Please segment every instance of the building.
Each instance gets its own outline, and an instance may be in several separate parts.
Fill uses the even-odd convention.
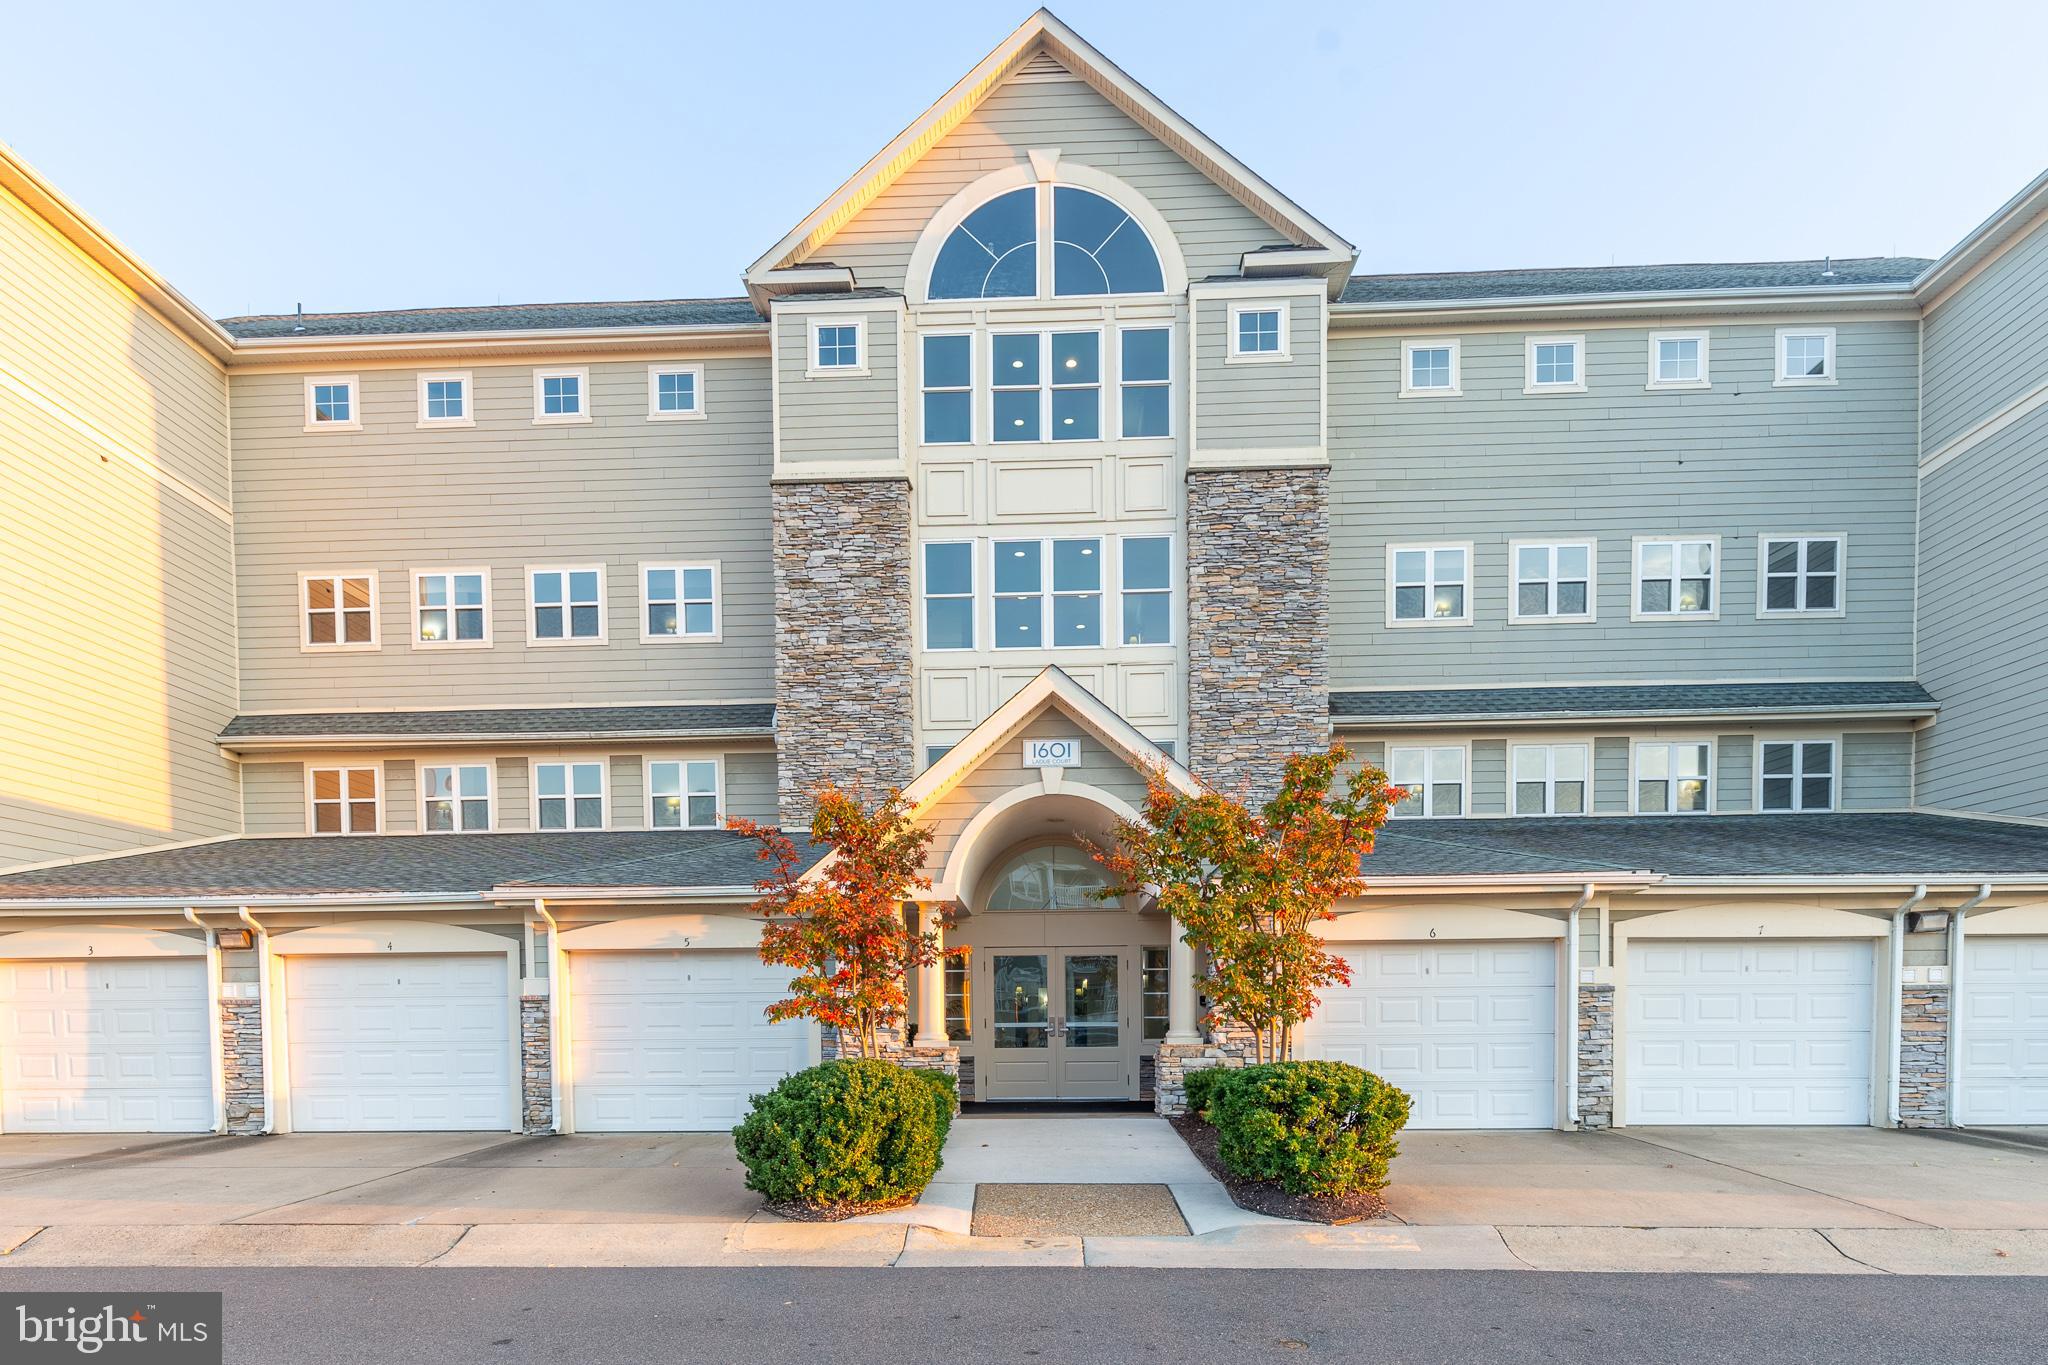
[[[827,1040],[760,1014],[781,983],[754,958],[753,853],[724,817],[802,821],[815,782],[903,786],[935,829],[932,905],[958,904],[968,964],[919,979],[914,1060],[959,1068],[979,1099],[1179,1098],[1179,1076],[1232,1046],[1202,1034],[1191,954],[1145,905],[1103,908],[1076,834],[1100,835],[1142,792],[1142,768],[1258,792],[1288,753],[1342,739],[1414,793],[1366,866],[1373,887],[1328,928],[1356,969],[1307,1030],[1304,1052],[1362,1062],[1412,1091],[1418,1125],[1560,1127],[1661,1123],[2048,1123],[2048,701],[2034,680],[2048,613],[2024,572],[2048,541],[2048,176],[1943,257],[1389,276],[1047,13],[1039,12],[746,270],[744,298],[207,319],[15,159],[0,156],[0,573],[11,621],[0,701],[0,1129],[718,1129]]]

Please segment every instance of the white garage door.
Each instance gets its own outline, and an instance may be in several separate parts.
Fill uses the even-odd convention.
[[[209,1132],[214,1126],[206,960],[193,958],[46,960],[0,962],[0,1124],[7,1132]]]
[[[1405,1089],[1414,1099],[1411,1128],[1540,1128],[1554,1125],[1556,1060],[1556,946],[1551,943],[1481,943],[1333,946],[1351,965],[1352,983],[1326,991],[1316,1015],[1302,1031],[1296,1055],[1354,1063]]]
[[[1962,979],[1960,983],[1961,1055],[1958,1071],[1958,1116],[1965,1125],[2048,1125],[2048,938],[1993,937],[1965,938]]]
[[[805,1021],[769,1024],[762,1011],[786,994],[791,969],[764,966],[753,951],[596,952],[571,954],[570,1058],[574,1120],[578,1131],[712,1131],[730,1128],[746,1115],[749,1098],[811,1062],[811,1026]]]
[[[1720,1124],[1856,1125],[1869,1123],[1873,1032],[1873,946],[1870,941],[1640,941],[1629,947],[1626,1029],[1626,1121],[1635,1124],[1709,1125]]]
[[[505,958],[499,955],[292,956],[286,958],[286,1000],[291,1122],[297,1131],[428,1130],[507,1130],[511,1127],[509,998]]]

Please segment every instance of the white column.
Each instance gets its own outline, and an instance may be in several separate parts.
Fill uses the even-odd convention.
[[[944,1046],[948,1041],[945,1025],[945,960],[941,958],[917,969],[916,1021],[918,1046]],[[939,935],[943,944],[943,931],[939,919],[941,907],[921,903],[916,906],[917,925],[920,932]]]
[[[1201,1041],[1196,1029],[1196,996],[1194,978],[1194,951],[1182,937],[1179,924],[1171,925],[1168,968],[1168,1031],[1164,1040],[1167,1044],[1195,1044]]]

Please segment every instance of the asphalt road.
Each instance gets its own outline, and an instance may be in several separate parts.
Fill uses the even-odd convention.
[[[1535,1272],[1297,1272],[1293,1271],[674,1269],[553,1270],[291,1269],[76,1271],[0,1269],[0,1288],[90,1291],[94,1288],[225,1291],[227,1361],[323,1365],[362,1362],[610,1365],[614,1362],[1030,1362],[1432,1362],[1792,1362],[1802,1365],[1922,1359],[1973,1365],[2038,1364],[2048,1327],[2048,1283],[2038,1279],[1550,1274]]]

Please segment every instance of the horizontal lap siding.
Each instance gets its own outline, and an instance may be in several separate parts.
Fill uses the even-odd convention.
[[[1068,786],[1084,785],[1102,789],[1141,810],[1146,796],[1145,779],[1079,725],[1059,712],[1042,713],[992,753],[942,800],[927,821],[936,831],[926,861],[933,870],[942,869],[962,829],[989,803],[1022,786],[1035,787],[1041,782],[1039,770],[1023,766],[1023,742],[1028,739],[1075,738],[1081,741],[1081,763],[1064,770],[1062,781]],[[974,895],[978,888],[957,888],[963,894]],[[1059,832],[1051,826],[1043,826],[1046,835]]]
[[[1924,322],[1925,374],[1922,440],[1930,453],[2048,381],[2048,225],[2041,225],[1928,314]]]
[[[901,456],[897,317],[893,312],[857,313],[846,312],[806,313],[800,303],[775,308],[779,454],[785,464],[894,460]],[[865,323],[865,374],[809,376],[811,320],[843,324],[858,319]]]
[[[1711,328],[1711,391],[1645,392],[1647,328],[1587,331],[1589,394],[1524,396],[1524,333],[1475,333],[1462,337],[1462,397],[1399,400],[1400,337],[1332,338],[1332,684],[1339,687],[1695,678],[1911,676],[1915,476],[1915,326],[1906,322],[1839,323],[1839,386],[1783,390],[1771,386],[1776,330],[1767,324]],[[1757,620],[1757,536],[1761,533],[1836,530],[1849,536],[1846,619]],[[1686,533],[1721,536],[1718,622],[1631,623],[1632,536]],[[1386,630],[1384,572],[1389,541],[1474,541],[1474,626]],[[1508,625],[1510,538],[1597,538],[1597,624]]]
[[[416,370],[361,370],[364,431],[304,434],[303,374],[236,375],[234,389],[243,705],[248,710],[401,707],[743,699],[771,695],[773,662],[769,510],[769,384],[766,358],[713,357],[705,363],[705,420],[648,422],[646,362],[591,363],[593,423],[561,426],[533,425],[532,366],[473,367],[475,428],[417,430]],[[374,568],[380,579],[380,651],[364,653],[301,653],[298,573]],[[491,569],[492,649],[436,651],[411,649],[411,570],[479,567]],[[720,561],[722,642],[641,644],[641,561]],[[605,564],[607,644],[528,648],[526,566]]]
[[[1288,296],[1289,359],[1283,362],[1229,362],[1229,309],[1233,302],[1256,308],[1263,302],[1251,295],[1238,299],[1204,299],[1198,307],[1195,357],[1197,444],[1201,452],[1321,446],[1324,437],[1321,398],[1324,333],[1321,298],[1299,295]]]
[[[1898,810],[1910,808],[1914,735],[1910,732],[1852,733],[1844,735],[1841,759],[1841,807],[1845,810]]]

